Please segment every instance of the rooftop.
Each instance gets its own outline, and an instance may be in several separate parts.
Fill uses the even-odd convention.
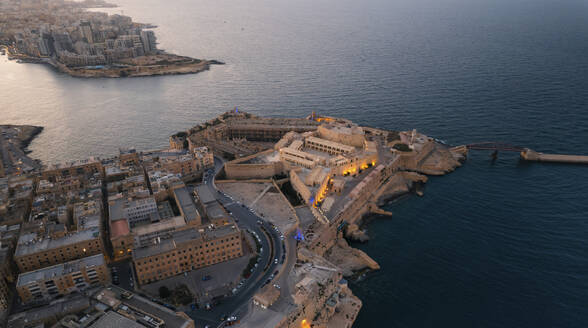
[[[148,203],[157,203],[153,197],[148,197],[146,198],[130,199],[121,198],[113,200],[109,202],[109,206],[110,220],[114,221],[127,218],[125,210],[128,208],[138,207],[144,205]]]
[[[144,225],[138,226],[133,229],[133,233],[138,236],[140,235],[144,235],[159,231],[165,230],[173,228],[178,228],[187,224],[181,216],[177,216],[170,219],[160,221],[160,222]]]
[[[99,158],[93,157],[89,157],[91,158],[81,160],[71,161],[72,162],[57,163],[47,166],[46,171],[62,169],[71,168],[79,166],[81,166],[93,164],[99,164],[100,162]]]
[[[130,232],[130,230],[128,222],[126,219],[124,219],[120,220],[112,221],[110,226],[111,234],[110,232],[111,238],[116,238],[116,237],[128,235]]]
[[[146,327],[113,311],[109,311],[92,324],[89,328],[117,328],[121,327],[130,328],[144,328]]]
[[[215,203],[208,204],[206,207],[206,213],[209,219],[214,219],[225,218],[227,217],[227,213],[225,211],[218,202],[213,202]]]
[[[19,239],[17,247],[15,252],[15,256],[23,256],[51,249],[58,248],[68,245],[75,244],[80,242],[99,238],[100,234],[100,230],[97,226],[89,229],[66,234],[64,237],[59,238],[41,237],[35,232],[22,234]]]
[[[202,204],[206,204],[217,200],[216,199],[215,197],[211,192],[207,185],[201,184],[196,186],[195,192],[197,193],[199,199]]]
[[[161,242],[157,244],[135,249],[133,256],[135,259],[139,259],[156,255],[168,252],[177,248],[177,245],[188,241],[202,238],[202,235],[195,229],[186,229],[188,230],[177,231],[172,233],[172,237],[169,239],[161,240]]]
[[[235,224],[228,224],[222,226],[211,228],[213,229],[206,229],[203,235],[205,239],[210,240],[221,238],[225,236],[230,235],[239,231],[239,230]]]
[[[184,216],[187,223],[192,221],[200,219],[200,215],[192,198],[187,188],[183,187],[179,188],[173,190],[176,199],[178,203],[177,204]]]
[[[52,278],[66,275],[71,273],[80,271],[84,267],[100,266],[105,264],[104,257],[101,253],[96,255],[72,261],[37,270],[20,274],[16,286],[18,287],[26,285],[33,282],[46,280]]]

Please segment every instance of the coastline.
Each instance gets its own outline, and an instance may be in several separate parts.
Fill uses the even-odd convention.
[[[69,67],[52,58],[42,58],[32,57],[12,52],[8,46],[1,46],[9,60],[17,60],[18,63],[25,63],[44,64],[49,66],[58,72],[66,74],[73,77],[82,78],[109,78],[142,77],[168,75],[195,74],[209,70],[211,65],[223,65],[226,63],[216,60],[205,60],[171,54],[164,53],[152,56],[145,56],[137,60],[150,63],[145,65],[136,65],[124,63],[96,68],[80,67]],[[155,57],[162,60],[154,60],[153,57]]]
[[[361,279],[370,272],[380,270],[380,265],[365,252],[353,246],[354,243],[369,243],[370,237],[366,230],[370,222],[376,219],[393,216],[393,214],[381,208],[400,198],[415,194],[420,197],[424,196],[423,187],[428,180],[428,175],[441,176],[450,173],[462,165],[465,159],[465,153],[456,148],[449,148],[438,145],[429,149],[426,157],[430,156],[444,158],[436,163],[436,168],[425,165],[417,165],[418,161],[407,160],[416,154],[409,153],[400,157],[393,173],[376,188],[372,194],[372,198],[364,203],[350,219],[347,225],[336,239],[331,248],[325,251],[325,257],[337,265],[344,271],[344,275],[349,279],[357,281]]]
[[[130,67],[93,69],[81,68],[70,68],[56,61],[52,61],[46,62],[59,72],[67,74],[73,77],[86,78],[112,78],[135,77],[141,77],[165,75],[194,74],[209,70],[211,65],[224,65],[224,63],[214,60],[190,59],[185,62],[176,64],[168,65],[128,66]]]
[[[297,304],[312,306],[300,312],[294,309],[288,312],[283,327],[294,327],[298,316],[315,315],[315,322],[322,322],[328,326],[338,326],[351,324],[355,321],[363,303],[347,285],[346,279],[357,281],[362,279],[367,273],[380,269],[380,265],[365,252],[350,244],[355,241],[364,242],[370,240],[366,232],[362,229],[375,214],[392,215],[379,207],[412,192],[422,195],[419,188],[428,180],[427,175],[443,175],[451,172],[461,165],[466,155],[455,148],[440,144],[428,137],[411,132],[417,140],[410,151],[393,151],[389,154],[383,150],[394,149],[391,146],[407,138],[410,132],[400,132],[399,139],[388,138],[392,133],[367,127],[362,127],[373,140],[371,146],[378,146],[381,151],[377,167],[373,164],[353,177],[362,187],[359,192],[347,199],[346,203],[330,216],[328,224],[324,224],[308,204],[308,212],[312,220],[302,223],[299,218],[295,226],[302,228],[307,239],[301,244],[296,243],[297,265],[291,264],[288,275],[277,277],[275,282],[284,287],[284,295],[279,296],[283,302],[293,298]],[[205,124],[209,128],[213,129],[232,120],[264,120],[245,113],[239,113],[235,110],[232,114],[228,112]],[[24,150],[44,128],[33,126],[18,126],[20,133],[13,139],[18,139],[20,148]],[[316,279],[333,290],[310,289],[307,296],[289,292],[295,286],[299,286],[309,279]],[[194,134],[176,135],[170,137],[170,147],[184,147],[184,139],[188,136],[193,148],[199,145],[199,130],[194,129]],[[328,310],[327,301],[333,302],[332,294],[336,290],[345,296],[338,298],[340,313],[332,313]],[[213,140],[201,140],[207,146],[213,148],[219,144]],[[283,228],[284,234],[293,234],[294,228]],[[266,124],[273,127],[277,122],[268,118]],[[280,144],[289,137],[284,136],[276,144]],[[293,217],[297,217],[296,210],[292,207]],[[321,271],[325,269],[329,272],[326,277]],[[252,156],[257,156],[263,152],[255,152]],[[227,174],[226,162],[223,174]],[[305,118],[301,122],[305,123],[309,120]],[[343,124],[342,118],[337,124]],[[317,312],[324,313],[316,317]],[[296,122],[284,121],[291,124]],[[263,213],[268,213],[264,208]],[[245,144],[240,145],[247,148]]]
[[[4,124],[0,126],[1,135],[0,146],[1,155],[3,160],[0,164],[0,176],[16,174],[29,173],[38,170],[42,167],[41,161],[27,156],[32,152],[27,148],[30,144],[45,128],[40,126]]]
[[[0,127],[5,128],[18,128],[22,130],[21,134],[18,137],[19,147],[26,155],[32,152],[27,149],[31,143],[45,128],[41,126],[25,125],[5,124],[1,124]]]
[[[74,77],[89,78],[104,78],[137,77],[186,74],[194,74],[204,71],[209,70],[211,65],[224,65],[222,61],[193,58],[169,53],[157,48],[156,38],[154,32],[142,30],[157,28],[155,24],[134,22],[130,16],[119,16],[128,20],[115,26],[122,31],[109,39],[93,40],[92,24],[86,22],[85,30],[81,32],[83,39],[77,39],[76,47],[82,47],[82,50],[74,50],[71,36],[66,32],[67,37],[63,45],[52,39],[45,39],[42,49],[36,46],[37,41],[32,42],[33,46],[25,47],[9,39],[11,35],[5,33],[4,39],[0,40],[0,54],[7,56],[9,60],[15,60],[19,63],[35,63],[48,64],[58,71]],[[118,5],[105,2],[104,0],[84,0],[82,1],[64,1],[64,7],[70,10],[81,22],[85,19],[89,21],[95,16],[101,16],[101,23],[108,24],[102,15],[108,18],[114,16],[101,12],[90,12],[88,9],[117,8]],[[13,24],[18,27],[19,20],[26,20],[26,11],[15,11],[17,18]],[[52,48],[58,45],[62,48],[59,52]]]

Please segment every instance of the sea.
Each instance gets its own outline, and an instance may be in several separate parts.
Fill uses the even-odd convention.
[[[0,56],[0,123],[43,125],[46,129],[30,144],[31,156],[47,163],[116,154],[121,146],[143,150],[167,147],[168,136],[234,108],[265,116],[305,116],[314,111],[321,114],[345,117],[363,125],[396,130],[416,130],[454,145],[491,141],[503,142],[544,152],[588,155],[588,2],[584,0],[210,0],[112,0],[121,6],[103,11],[131,16],[136,21],[154,24],[159,47],[173,53],[226,62],[201,74],[123,79],[80,79],[61,74],[44,65],[16,63]],[[394,215],[388,218],[372,217],[366,228],[371,238],[366,244],[353,244],[368,253],[381,265],[381,269],[349,283],[364,304],[353,327],[588,327],[588,166],[526,163],[515,153],[500,152],[494,161],[486,151],[472,151],[463,166],[447,176],[429,178],[423,197],[405,196],[385,206]]]

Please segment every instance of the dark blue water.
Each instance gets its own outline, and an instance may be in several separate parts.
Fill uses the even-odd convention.
[[[115,153],[120,145],[146,149],[165,146],[169,135],[236,106],[261,115],[300,116],[315,111],[352,119],[358,123],[392,129],[416,129],[454,144],[498,140],[547,152],[588,154],[588,5],[585,1],[525,0],[298,0],[170,0],[120,0],[121,10],[138,20],[160,25],[156,32],[162,48],[185,55],[223,60],[228,64],[197,75],[111,80],[81,80],[58,74],[43,66],[13,64],[0,57],[0,122],[42,125],[47,129],[31,144],[32,155],[47,162]],[[365,303],[355,327],[586,327],[588,323],[588,168],[579,166],[520,164],[516,156],[504,154],[492,165],[486,153],[473,154],[464,167],[447,176],[430,179],[423,198],[409,197],[390,205],[394,218],[374,221],[369,227],[372,241],[362,246],[383,268],[352,287]]]

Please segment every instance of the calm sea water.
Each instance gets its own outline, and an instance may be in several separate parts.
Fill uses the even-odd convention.
[[[166,146],[168,136],[236,106],[260,115],[299,116],[315,111],[331,115],[344,116],[362,124],[392,129],[416,129],[454,144],[482,141],[503,141],[547,152],[588,154],[588,3],[578,0],[365,0],[233,1],[223,0],[119,0],[120,7],[110,12],[127,14],[139,21],[156,24],[160,47],[179,54],[225,61],[226,66],[214,66],[210,71],[195,75],[114,80],[108,79],[87,80],[71,78],[39,65],[20,65],[0,57],[0,122],[43,125],[47,129],[31,144],[32,156],[50,162],[116,153],[120,145],[148,149]],[[393,218],[376,220],[368,227],[373,240],[361,247],[381,264],[382,270],[353,285],[353,290],[365,302],[355,327],[586,327],[588,323],[588,167],[518,163],[516,155],[503,154],[492,164],[485,153],[473,154],[464,167],[447,176],[430,179],[423,198],[408,197],[389,205]]]

